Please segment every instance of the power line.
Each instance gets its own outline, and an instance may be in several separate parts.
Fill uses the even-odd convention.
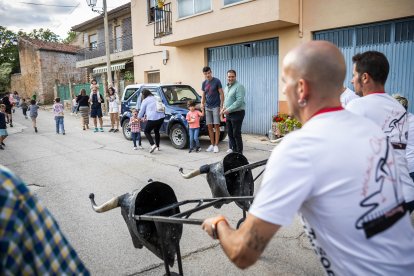
[[[58,5],[46,4],[42,4],[30,2],[19,2],[19,3],[31,5],[44,6],[62,7],[66,8],[70,7],[71,8],[75,8],[79,6],[79,2],[78,5],[74,6],[70,5]]]

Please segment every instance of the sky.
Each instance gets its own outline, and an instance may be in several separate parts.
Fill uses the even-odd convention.
[[[49,29],[63,39],[67,37],[67,33],[73,25],[77,25],[99,15],[98,13],[92,11],[85,0],[0,0],[0,25],[15,32],[21,30],[26,32],[30,32],[34,29]],[[129,0],[107,0],[108,11],[131,1]],[[102,10],[103,0],[97,0],[97,8]]]

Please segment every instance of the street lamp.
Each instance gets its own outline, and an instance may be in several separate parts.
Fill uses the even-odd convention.
[[[111,66],[110,56],[109,37],[108,24],[108,20],[107,7],[106,0],[103,0],[103,9],[102,11],[98,10],[95,9],[97,1],[98,0],[86,0],[88,6],[92,8],[92,10],[101,14],[103,13],[104,15],[104,23],[105,43],[105,47],[107,66],[107,79],[108,87],[113,84],[112,83]],[[104,99],[105,109],[107,112],[106,103],[106,94],[104,91]]]

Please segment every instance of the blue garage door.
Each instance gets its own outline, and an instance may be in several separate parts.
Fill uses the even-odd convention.
[[[386,92],[391,94],[398,93],[405,96],[409,100],[410,104],[409,108],[410,112],[414,113],[414,18],[405,19],[378,23],[317,32],[314,33],[314,40],[327,40],[337,45],[344,54],[347,66],[347,73],[345,85],[352,88],[352,84],[350,82],[352,78],[352,56],[359,53],[371,50],[380,51],[386,55],[390,64],[390,72],[385,86]]]
[[[237,73],[237,80],[245,86],[246,90],[246,114],[242,129],[243,133],[266,134],[271,127],[271,121],[272,115],[277,113],[278,105],[278,43],[277,39],[269,39],[271,40],[258,41],[212,48],[208,48],[208,63],[213,72],[213,75],[221,80],[223,86],[226,85],[226,72],[230,69],[234,69]]]

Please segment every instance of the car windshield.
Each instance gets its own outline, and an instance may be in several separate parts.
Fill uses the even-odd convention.
[[[163,92],[166,99],[170,105],[181,104],[186,104],[190,100],[195,100],[196,102],[200,101],[198,96],[192,88],[188,86],[166,86],[168,87],[163,87]]]

